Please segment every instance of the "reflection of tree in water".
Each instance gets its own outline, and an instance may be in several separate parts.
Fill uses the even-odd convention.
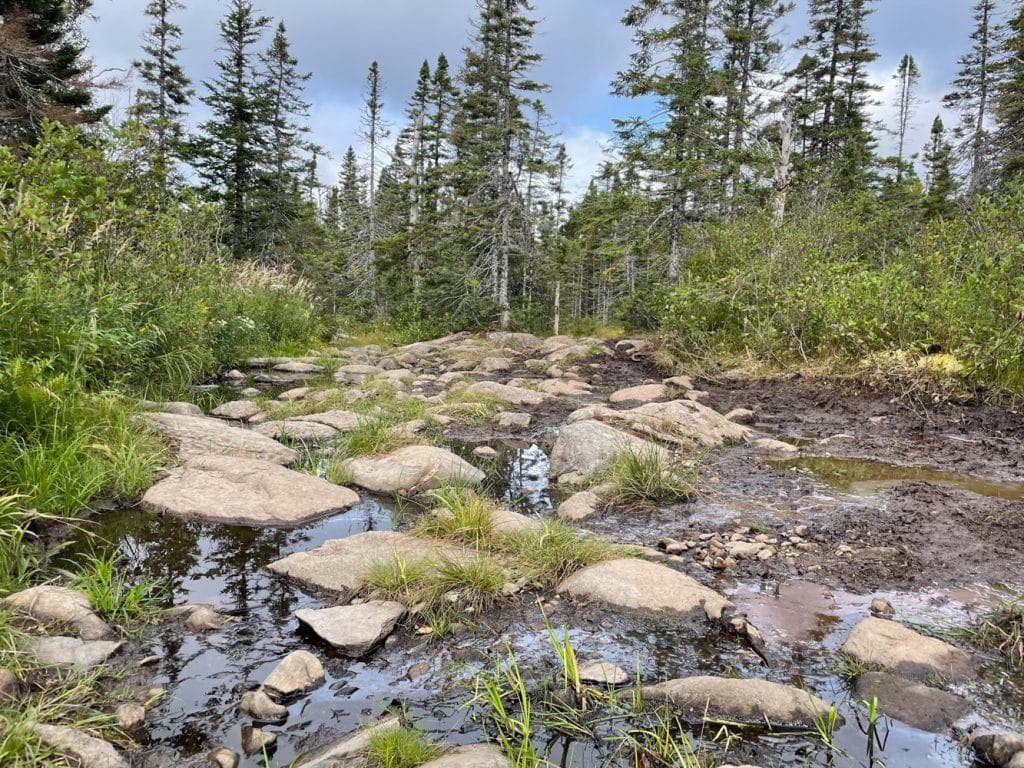
[[[279,529],[261,529],[238,526],[211,526],[209,531],[208,576],[219,580],[222,584],[222,608],[236,613],[247,613],[257,595],[261,602],[266,599],[268,574],[263,570],[264,566],[282,556],[284,548],[289,545],[291,532]],[[282,615],[275,609],[274,616],[278,618]]]
[[[495,473],[501,486],[498,492],[501,497],[512,505],[527,511],[538,511],[552,508],[547,486],[548,467],[549,461],[547,456],[537,444],[517,444],[504,447],[496,462]]]

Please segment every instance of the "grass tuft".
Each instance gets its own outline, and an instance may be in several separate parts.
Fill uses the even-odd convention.
[[[698,471],[695,462],[681,463],[667,459],[659,452],[653,449],[649,451],[625,451],[617,455],[603,473],[601,479],[614,487],[610,500],[616,503],[649,506],[659,503],[674,503],[692,500],[698,493]]]
[[[554,586],[579,569],[607,560],[632,554],[630,548],[619,546],[597,539],[585,536],[576,529],[560,521],[545,521],[535,528],[517,530],[501,538],[500,546],[533,581],[544,587]]]
[[[374,768],[415,768],[440,756],[443,749],[438,745],[429,741],[421,731],[410,727],[402,727],[397,729],[385,730],[378,729],[370,733],[367,754]]]
[[[432,490],[425,495],[440,506],[420,519],[416,527],[416,534],[462,542],[470,544],[479,549],[486,546],[493,534],[493,515],[497,508],[497,503],[468,488],[454,486]]]
[[[1002,601],[997,607],[981,616],[977,627],[970,632],[975,642],[984,648],[999,653],[1017,670],[1024,671],[1024,598]]]
[[[483,610],[494,603],[507,579],[507,575],[502,567],[491,557],[482,555],[470,560],[441,557],[436,564],[436,571],[433,580],[441,594],[457,592],[458,602],[471,608],[475,611]]]
[[[71,586],[87,595],[93,608],[109,620],[124,628],[145,621],[153,620],[159,614],[164,595],[164,586],[157,581],[144,579],[132,584],[119,567],[120,558],[115,552],[105,556],[92,553],[84,556],[80,569],[72,578]]]

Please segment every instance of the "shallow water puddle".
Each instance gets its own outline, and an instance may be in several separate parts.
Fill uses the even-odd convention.
[[[903,466],[871,460],[828,457],[805,457],[806,458],[768,460],[767,464],[778,469],[807,470],[820,482],[842,492],[858,496],[871,496],[905,481],[922,481],[967,491],[980,495],[1011,501],[1024,500],[1024,482],[997,481],[930,467]]]

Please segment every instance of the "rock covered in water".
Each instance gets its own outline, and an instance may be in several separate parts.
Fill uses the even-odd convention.
[[[317,688],[325,682],[325,672],[322,663],[311,653],[299,650],[290,654],[280,661],[263,682],[263,688],[270,696],[283,700],[289,699]]]
[[[88,597],[80,591],[53,585],[40,585],[14,593],[0,600],[0,605],[13,609],[43,623],[57,623],[71,628],[77,636],[83,640],[98,640],[111,636],[114,631],[93,611]]]
[[[301,609],[295,612],[296,618],[333,647],[346,656],[358,658],[366,655],[388,636],[406,613],[406,607],[394,601],[368,601],[357,605],[339,606],[323,609]]]
[[[759,679],[742,679],[706,676],[699,676],[669,681],[640,689],[644,702],[666,702],[688,722],[699,722],[705,718],[720,719],[752,725],[762,726],[767,723],[774,726],[813,728],[816,718],[827,718],[830,705],[807,691],[791,686]]]
[[[859,700],[868,701],[872,695],[877,698],[880,713],[921,730],[937,733],[943,732],[956,721],[969,713],[972,709],[970,702],[960,696],[915,682],[899,676],[883,672],[865,672],[858,677],[854,691]]]
[[[296,472],[267,461],[216,455],[206,455],[189,460],[183,467],[176,468],[144,494],[141,504],[145,510],[159,514],[169,514],[186,519],[227,524],[279,527],[296,526],[332,512],[348,509],[359,502],[358,494],[349,489],[334,485],[320,478]]]
[[[248,725],[242,727],[241,738],[241,743],[243,751],[247,757],[270,749],[277,741],[277,735],[254,726]]]
[[[611,607],[633,611],[677,614],[693,620],[705,618],[716,621],[721,619],[726,609],[732,607],[730,601],[686,575],[667,566],[638,559],[623,558],[608,561],[587,567],[570,576],[558,586],[558,592],[568,594],[579,599],[597,602]]]

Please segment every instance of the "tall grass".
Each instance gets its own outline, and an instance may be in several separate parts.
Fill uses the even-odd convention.
[[[659,503],[667,504],[692,500],[697,495],[699,480],[696,461],[682,463],[668,458],[662,453],[652,448],[651,450],[623,451],[616,455],[601,475],[601,479],[612,486],[611,500],[615,503],[642,506],[652,506]]]

